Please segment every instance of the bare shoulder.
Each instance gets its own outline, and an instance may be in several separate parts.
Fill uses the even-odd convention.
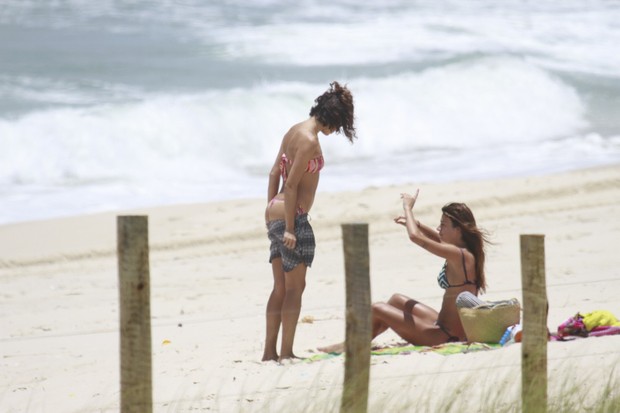
[[[303,144],[318,144],[318,136],[306,127],[301,126],[301,123],[300,126],[297,130],[295,136],[296,134],[296,139],[297,139]]]
[[[471,268],[475,268],[476,263],[476,259],[473,253],[469,251],[465,248],[461,249],[461,250],[463,254],[463,258],[465,262],[465,264],[468,269]]]
[[[294,125],[286,136],[288,150],[293,153],[315,153],[320,147],[318,137],[308,130],[298,125]]]
[[[463,256],[467,263],[473,262],[475,259],[473,255],[466,248],[462,248],[450,243],[438,242],[442,246],[438,249],[441,251],[437,255],[441,256],[450,262],[454,265],[458,264],[460,267]]]

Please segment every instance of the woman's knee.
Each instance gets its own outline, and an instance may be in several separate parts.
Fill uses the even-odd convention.
[[[389,304],[400,309],[404,308],[406,304],[411,302],[415,303],[415,301],[408,297],[402,294],[396,293],[392,295],[388,301],[388,305]]]
[[[281,284],[274,284],[271,295],[277,298],[282,299],[283,299],[286,292],[286,290],[284,285],[283,283]]]
[[[294,296],[296,295],[301,296],[303,293],[305,289],[306,284],[305,281],[301,281],[297,282],[292,285],[287,284],[285,290],[285,294],[288,296]]]
[[[390,311],[390,308],[394,308],[391,304],[383,302],[376,302],[371,305],[371,312],[373,316],[378,317]]]
[[[389,298],[388,303],[392,304],[392,305],[400,301],[402,301],[402,295],[398,293],[395,293]]]

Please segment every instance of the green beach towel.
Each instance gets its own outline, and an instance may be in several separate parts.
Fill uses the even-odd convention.
[[[398,345],[379,348],[376,347],[371,350],[371,355],[377,356],[396,355],[408,355],[414,353],[435,353],[443,355],[464,354],[473,352],[489,350],[501,348],[501,345],[496,343],[470,343],[458,342],[456,343],[447,343],[435,346]],[[305,359],[306,362],[313,362],[337,357],[345,353],[320,353]]]

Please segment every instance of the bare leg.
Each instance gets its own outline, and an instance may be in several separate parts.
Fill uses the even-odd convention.
[[[434,313],[431,317],[419,316],[412,312],[403,311],[387,303],[377,303],[372,306],[373,321],[376,320],[377,324],[384,330],[390,328],[396,332],[400,337],[412,344],[430,346],[447,342],[447,336],[435,323],[437,317],[436,312],[428,307],[426,308]]]
[[[395,294],[388,300],[388,304],[399,309],[405,313],[405,315],[410,314],[414,316],[431,319],[432,318],[436,319],[438,317],[438,313],[432,308],[418,301],[401,294]]]
[[[278,360],[278,356],[276,347],[281,321],[282,306],[285,294],[285,281],[281,258],[272,259],[272,266],[274,285],[267,304],[266,315],[266,330],[265,347],[262,361]]]
[[[305,281],[307,268],[305,264],[298,264],[291,272],[285,273],[285,294],[282,306],[281,321],[282,319],[282,338],[280,356],[280,360],[292,358],[296,358],[293,352],[293,345],[295,333],[300,313],[302,301],[302,295],[305,288]]]
[[[438,313],[432,308],[420,302],[401,294],[395,294],[388,300],[387,305],[402,312],[402,318],[407,324],[414,325],[416,319],[430,321],[434,322],[438,317]],[[372,306],[373,314],[373,338],[390,328],[393,320],[386,321],[381,310],[385,308],[385,304],[377,303]]]
[[[388,303],[376,303],[372,305],[372,340],[390,328],[391,328],[400,336],[409,342],[415,344],[421,343],[425,340],[435,341],[438,340],[445,342],[445,335],[434,323],[439,314],[433,309],[419,302],[401,294],[394,294],[388,301]],[[341,353],[345,351],[345,343],[339,343],[318,348],[319,351]],[[440,330],[440,334],[436,332]]]
[[[373,339],[384,332],[389,328],[389,325],[384,322],[381,318],[376,317],[374,308],[376,304],[373,304],[371,308],[372,312],[371,311],[372,317],[371,323],[372,329],[372,335],[371,339]],[[341,342],[330,345],[316,348],[320,351],[328,353],[343,353],[345,350],[345,342]],[[404,300],[399,300],[399,302],[394,302],[401,307],[401,312],[404,307]],[[389,300],[393,300],[397,295],[395,295]]]

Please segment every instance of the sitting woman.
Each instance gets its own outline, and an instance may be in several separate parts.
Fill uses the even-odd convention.
[[[391,328],[401,337],[411,344],[431,346],[449,342],[466,341],[466,336],[457,311],[457,298],[460,294],[459,306],[474,306],[483,302],[477,298],[479,292],[484,292],[486,286],[484,269],[485,257],[484,245],[488,242],[483,231],[478,228],[471,210],[464,203],[451,203],[443,206],[440,224],[436,231],[414,219],[413,209],[419,190],[413,195],[401,194],[405,216],[400,216],[393,221],[405,226],[410,240],[434,255],[444,258],[445,262],[438,276],[439,286],[445,290],[440,311],[434,309],[404,295],[395,294],[385,303],[381,302],[372,304],[372,339]],[[344,343],[318,348],[326,352],[344,352]]]

